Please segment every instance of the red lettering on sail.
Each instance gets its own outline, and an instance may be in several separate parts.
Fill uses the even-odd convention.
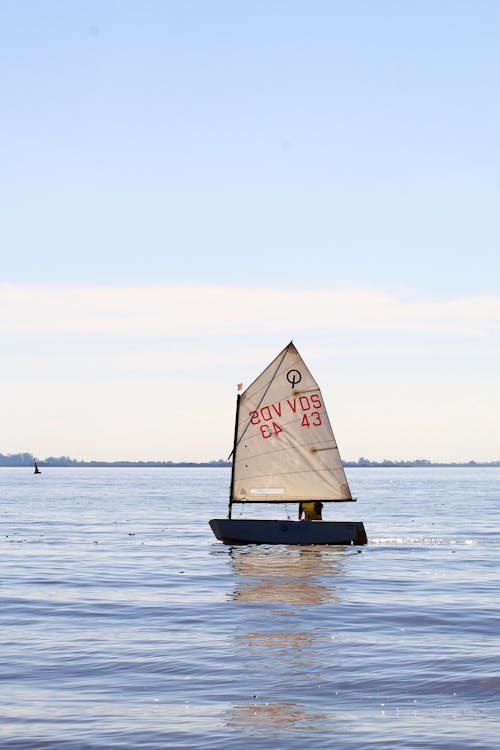
[[[309,415],[305,413],[304,414],[301,422],[301,426],[304,427],[320,426],[322,423],[322,421],[320,413],[315,411]]]
[[[272,430],[275,424],[272,420],[276,416],[281,418],[283,411],[283,407],[282,402],[278,402],[263,406],[257,411],[253,411],[249,413],[251,424],[255,425],[259,425],[263,422],[268,422],[272,423]],[[301,395],[297,398],[293,397],[286,400],[287,405],[295,415],[299,406],[302,413],[309,412],[313,409],[321,409],[323,405],[319,394],[312,394],[311,396]],[[321,424],[321,419],[317,412],[313,412],[317,415],[315,421],[311,423],[316,425]],[[270,428],[269,435],[267,430],[262,432],[264,437],[270,437],[273,433]]]
[[[272,418],[270,407],[266,405],[266,406],[262,407],[260,411],[261,416],[264,421],[270,421]]]
[[[300,396],[299,399],[300,404],[303,411],[308,411],[311,407],[308,396]]]
[[[260,430],[262,437],[266,439],[271,437],[272,435],[277,436],[283,431],[281,427],[276,423],[272,421],[272,428],[267,424],[263,424],[260,426]]]
[[[260,421],[269,422],[273,419],[274,415],[281,417],[282,413],[282,407],[280,401],[276,404],[266,405],[261,407],[259,411],[254,411],[249,414],[252,424],[259,424]]]
[[[313,406],[317,409],[321,409],[322,407],[322,403],[320,398],[318,394],[313,394],[310,396],[310,400]]]

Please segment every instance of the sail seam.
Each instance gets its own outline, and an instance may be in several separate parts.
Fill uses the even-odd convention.
[[[323,450],[338,450],[338,447],[335,443],[333,446],[326,448],[317,448],[313,445],[306,443],[298,443],[295,445],[291,445],[277,448],[276,450],[268,451],[264,451],[261,453],[254,453],[251,458],[257,458],[266,455],[271,455],[282,452],[290,451],[294,451],[298,452],[302,449],[310,449],[311,452]],[[331,441],[327,440],[324,441],[319,441],[315,444],[320,446]],[[236,459],[235,463],[241,462],[249,459],[245,457]]]
[[[287,476],[295,474],[322,473],[328,472],[331,473],[339,472],[344,474],[343,468],[333,469],[326,467],[327,468],[309,469],[304,469],[291,471],[279,472],[275,472],[268,474],[248,474],[244,477],[246,481],[258,478],[273,477]]]

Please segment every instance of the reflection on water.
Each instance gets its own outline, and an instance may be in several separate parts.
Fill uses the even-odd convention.
[[[270,602],[296,604],[318,604],[338,600],[333,579],[342,573],[342,551],[320,549],[316,547],[272,548],[264,546],[232,547],[229,552],[232,567],[237,575],[235,588],[231,598],[249,602]]]
[[[313,731],[333,718],[331,714],[313,709],[299,698],[295,701],[283,697],[281,685],[285,684],[297,686],[299,695],[307,695],[312,682],[322,681],[324,649],[331,649],[331,632],[326,633],[315,617],[315,607],[340,600],[335,584],[337,578],[342,575],[346,551],[342,548],[248,546],[231,548],[228,552],[236,583],[229,599],[237,604],[262,604],[275,606],[250,608],[247,617],[238,617],[238,631],[232,638],[232,657],[244,664],[249,685],[257,685],[255,694],[249,694],[247,703],[240,701],[229,709],[225,716],[226,726],[254,735],[268,735],[294,731]],[[256,678],[256,670],[267,672],[266,681]]]
[[[244,645],[252,649],[259,650],[263,652],[267,649],[272,649],[273,654],[283,654],[292,651],[295,653],[299,650],[305,649],[309,650],[314,643],[315,637],[312,632],[269,632],[248,631],[242,635],[238,634],[235,638],[241,638],[245,641]]]
[[[293,703],[285,702],[259,704],[255,703],[236,705],[226,714],[226,725],[231,728],[243,730],[247,735],[270,735],[292,730],[298,730],[312,732],[323,727],[323,722],[330,716],[321,712],[306,710]]]

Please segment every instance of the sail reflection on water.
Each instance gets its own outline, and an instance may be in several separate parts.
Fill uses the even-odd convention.
[[[281,702],[264,703],[257,700],[252,703],[235,705],[226,715],[226,725],[233,729],[239,729],[250,735],[272,736],[274,734],[289,733],[294,730],[299,730],[303,732],[313,732],[324,726],[323,722],[332,717],[327,713],[307,710],[295,703],[285,701]]]
[[[236,579],[236,584],[230,599],[236,604],[250,605],[263,604],[269,606],[248,608],[248,617],[238,617],[238,632],[234,634],[230,648],[231,658],[242,664],[249,690],[247,699],[235,702],[225,713],[225,722],[227,726],[255,736],[283,735],[292,732],[313,732],[335,718],[330,709],[325,711],[303,700],[311,691],[311,684],[317,685],[325,679],[324,650],[333,648],[330,628],[325,628],[314,615],[316,606],[327,604],[341,601],[335,585],[336,578],[343,575],[344,549],[309,547],[279,547],[249,546],[230,548],[229,557]],[[296,700],[290,699],[296,693]]]
[[[342,551],[312,547],[273,547],[251,546],[249,547],[233,547],[230,551],[231,564],[238,577],[234,591],[230,598],[248,602],[269,602],[297,604],[320,604],[338,599],[333,579],[342,573]]]

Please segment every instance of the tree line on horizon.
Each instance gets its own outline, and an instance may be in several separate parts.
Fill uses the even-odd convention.
[[[44,459],[37,459],[38,466],[53,467],[140,467],[146,468],[153,467],[202,467],[231,467],[231,462],[223,459],[213,460],[206,462],[195,462],[183,461],[179,462],[167,461],[86,461],[74,459],[67,456],[55,457],[50,456]],[[396,461],[384,459],[383,461],[373,461],[361,456],[357,461],[342,461],[345,468],[371,467],[375,468],[380,467],[392,468],[405,467],[409,468],[428,467],[491,467],[500,466],[500,461],[481,462],[472,460],[465,462],[433,462],[427,459],[402,460]],[[35,459],[34,455],[28,452],[4,455],[0,453],[0,467],[33,467]]]
[[[181,462],[165,461],[102,461],[94,460],[88,461],[73,459],[67,456],[55,457],[51,456],[44,459],[35,458],[39,467],[57,467],[170,467],[221,467],[230,466],[231,463],[222,459],[207,461],[209,462],[191,462],[185,461]],[[11,454],[5,455],[0,453],[0,466],[9,467],[30,466],[34,465],[35,457],[32,453],[23,453]]]

